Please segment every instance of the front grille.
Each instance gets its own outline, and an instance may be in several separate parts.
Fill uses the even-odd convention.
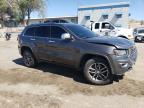
[[[135,46],[131,47],[129,50],[129,54],[130,58],[132,61],[136,61],[136,59],[137,53],[136,55],[137,51],[137,50]]]

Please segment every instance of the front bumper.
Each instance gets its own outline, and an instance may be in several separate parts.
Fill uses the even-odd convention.
[[[111,55],[111,61],[112,59],[111,63],[112,67],[111,66],[112,70],[112,73],[115,75],[123,75],[123,74],[131,69],[132,69],[132,68],[136,61],[137,57],[137,49],[135,48],[136,49],[132,49],[131,54],[128,56],[122,57],[118,57],[114,55]]]

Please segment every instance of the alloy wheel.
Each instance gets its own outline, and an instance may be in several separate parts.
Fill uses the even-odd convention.
[[[91,65],[90,65],[88,69],[88,72],[92,79],[96,81],[104,81],[108,79],[109,75],[109,69],[108,68],[105,64],[101,63],[95,63]]]
[[[30,66],[34,64],[34,59],[30,53],[26,52],[24,55],[24,62],[26,66]]]

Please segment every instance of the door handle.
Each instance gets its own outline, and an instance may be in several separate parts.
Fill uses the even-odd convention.
[[[54,43],[56,41],[49,40],[49,43]]]
[[[32,41],[35,41],[35,39],[33,38],[29,39]]]

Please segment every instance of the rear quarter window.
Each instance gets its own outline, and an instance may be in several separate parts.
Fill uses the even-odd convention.
[[[25,31],[24,36],[34,36],[35,32],[35,28],[29,28]]]

